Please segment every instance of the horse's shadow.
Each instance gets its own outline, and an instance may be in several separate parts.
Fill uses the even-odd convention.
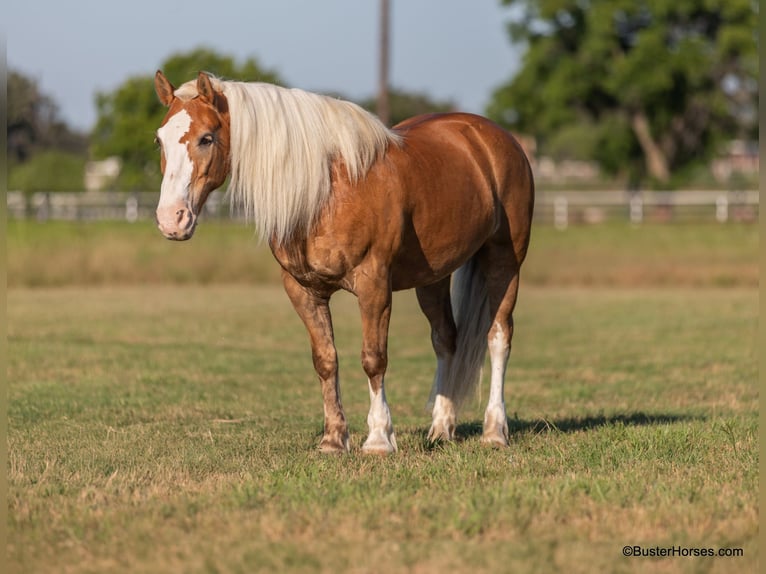
[[[571,433],[591,430],[618,425],[632,427],[648,426],[677,423],[695,420],[700,420],[699,416],[671,414],[650,414],[641,412],[626,414],[602,415],[589,415],[581,417],[568,417],[549,419],[544,418],[532,419],[508,418],[508,425],[510,437],[528,434],[555,433]],[[455,435],[456,441],[462,441],[481,436],[483,431],[481,421],[470,421],[457,424]],[[430,444],[427,438],[429,428],[422,428],[418,434],[422,434],[422,439],[425,444]]]

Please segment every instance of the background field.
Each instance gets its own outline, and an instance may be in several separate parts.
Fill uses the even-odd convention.
[[[259,245],[251,227],[208,221],[200,225],[192,241],[182,243],[166,241],[151,223],[99,222],[78,225],[62,222],[38,223],[34,221],[11,220],[8,229],[8,286],[116,285],[246,283],[265,283],[279,281],[279,270],[266,245]],[[631,226],[625,223],[615,222],[596,226],[572,227],[563,232],[541,224],[534,229],[529,256],[525,263],[523,281],[524,285],[581,286],[758,286],[759,233],[756,225],[695,224]]]
[[[12,572],[40,572],[471,571],[632,571],[707,572],[755,571],[758,560],[757,228],[745,226],[610,226],[537,231],[524,278],[506,395],[513,439],[510,450],[483,449],[478,440],[486,383],[463,415],[457,444],[432,447],[424,440],[430,420],[424,409],[434,366],[426,324],[411,293],[396,295],[392,320],[388,393],[401,452],[387,459],[361,455],[369,396],[359,362],[359,322],[355,299],[342,293],[333,301],[344,399],[352,430],[352,454],[325,458],[314,451],[321,434],[321,401],[303,328],[277,284],[275,265],[246,228],[223,225],[202,226],[194,241],[179,245],[162,240],[150,226],[11,223],[8,232],[9,446],[9,559]],[[707,548],[742,547],[745,556],[725,558],[624,558],[622,547],[634,544]]]

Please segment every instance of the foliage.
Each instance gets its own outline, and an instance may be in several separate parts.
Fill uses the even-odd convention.
[[[455,104],[450,101],[438,101],[423,93],[409,92],[401,89],[393,88],[389,90],[390,125],[395,125],[407,119],[420,114],[444,112],[455,110]],[[376,112],[377,102],[375,98],[368,98],[359,103],[366,109],[374,113]]]
[[[41,91],[37,81],[14,70],[9,70],[7,78],[7,152],[11,167],[28,160],[38,153],[48,150],[59,150],[66,153],[83,155],[86,145],[85,136],[71,129],[59,116],[58,107],[52,98]]]
[[[123,162],[123,170],[116,185],[118,189],[143,190],[159,188],[160,179],[158,154],[154,139],[154,133],[159,126],[166,110],[158,100],[153,87],[153,73],[129,78],[113,91],[97,95],[98,118],[92,137],[91,151],[95,158],[120,157]],[[230,56],[219,54],[207,48],[199,48],[189,52],[172,55],[159,66],[168,78],[177,86],[186,81],[193,79],[199,71],[207,71],[221,77],[254,81],[281,82],[277,74],[261,67],[255,58],[250,58],[240,63]]]
[[[85,135],[72,129],[60,118],[58,108],[52,97],[42,92],[37,81],[11,69],[7,78],[7,135],[8,189],[30,192],[43,191],[79,191],[83,189],[83,175],[86,158],[87,139]]]
[[[35,154],[31,159],[13,167],[9,172],[8,185],[10,190],[22,190],[26,192],[51,191],[81,191],[83,187],[83,177],[86,160],[84,156],[61,151],[51,150]]]
[[[666,185],[673,171],[708,156],[721,140],[734,137],[757,138],[757,2],[748,0],[502,0],[517,9],[517,18],[508,26],[512,40],[528,45],[520,73],[494,93],[488,112],[495,119],[516,130],[537,135],[543,149],[560,131],[577,126],[591,132],[592,155],[605,170],[639,180],[649,179]]]

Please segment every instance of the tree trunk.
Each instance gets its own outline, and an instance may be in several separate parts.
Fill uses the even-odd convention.
[[[644,153],[647,169],[650,176],[661,183],[667,183],[669,179],[670,175],[666,156],[655,141],[652,136],[647,118],[643,111],[635,111],[631,117],[631,123],[634,132]]]

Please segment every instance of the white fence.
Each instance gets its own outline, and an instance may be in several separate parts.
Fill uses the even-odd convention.
[[[101,220],[125,220],[131,222],[154,219],[155,210],[159,199],[159,192],[40,192],[29,194],[17,191],[12,191],[7,194],[7,210],[9,219],[20,219],[27,218],[42,221],[53,220],[76,221]],[[229,217],[229,206],[223,202],[223,192],[217,191],[210,194],[206,203],[204,211],[206,217]]]
[[[716,221],[722,224],[729,221],[746,222],[757,222],[759,213],[759,190],[733,191],[685,190],[681,191],[657,191],[634,193],[619,191],[588,191],[576,192],[568,191],[558,192],[550,191],[538,193],[535,209],[536,220],[551,223],[562,230],[571,224],[594,224],[613,219],[626,219],[635,224],[646,222]]]
[[[715,221],[722,223],[730,221],[757,222],[759,211],[759,194],[758,190],[738,191],[699,191],[645,192],[632,194],[622,191],[537,191],[535,218],[538,223],[551,224],[561,229],[578,224],[594,224],[617,219],[626,220],[636,224],[644,222]],[[159,197],[159,192],[78,192],[72,193],[58,192],[26,194],[16,191],[7,193],[7,209],[9,218],[22,219],[83,221],[88,220],[152,220]],[[229,218],[232,213],[222,191],[216,191],[210,195],[204,209],[204,217],[217,218]]]

